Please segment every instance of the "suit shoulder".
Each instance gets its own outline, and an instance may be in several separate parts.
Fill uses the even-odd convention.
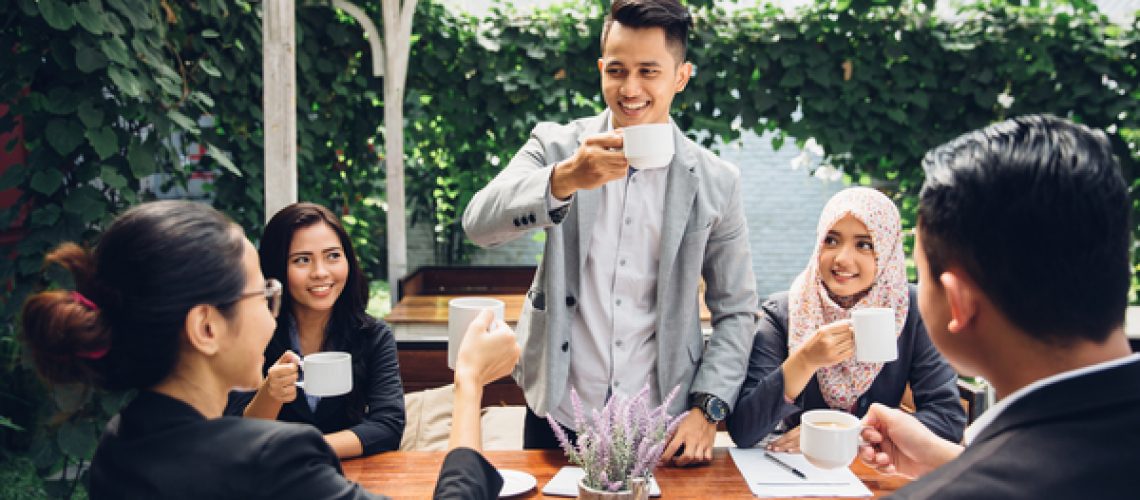
[[[704,165],[710,173],[716,176],[725,178],[734,182],[740,177],[740,171],[738,167],[732,163],[722,158],[715,153],[685,136],[684,139],[689,147],[697,157],[700,164]]]

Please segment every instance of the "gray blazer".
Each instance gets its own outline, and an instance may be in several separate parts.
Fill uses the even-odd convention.
[[[688,139],[674,126],[675,157],[669,166],[658,271],[656,333],[658,337],[657,387],[663,397],[679,384],[681,391],[668,410],[675,415],[688,408],[687,395],[698,392],[714,394],[733,406],[746,371],[755,324],[756,293],[746,221],[742,210],[738,169]],[[546,234],[544,254],[523,307],[517,330],[524,351],[514,374],[532,410],[541,417],[563,400],[574,342],[571,329],[587,251],[601,193],[600,189],[578,191],[568,210],[547,212],[546,197],[552,165],[572,157],[585,137],[606,131],[610,115],[608,111],[567,124],[539,123],[532,132],[529,140],[497,177],[475,195],[463,214],[463,226],[470,240],[483,247],[493,247],[515,239],[533,229],[542,228]],[[706,303],[712,315],[713,332],[706,348],[699,319],[698,286],[700,276],[706,281]]]

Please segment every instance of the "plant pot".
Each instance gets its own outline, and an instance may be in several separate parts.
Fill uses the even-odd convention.
[[[649,490],[644,479],[637,479],[631,480],[631,489],[613,492],[595,489],[590,487],[585,484],[584,478],[578,482],[578,498],[585,500],[648,500],[649,496]]]

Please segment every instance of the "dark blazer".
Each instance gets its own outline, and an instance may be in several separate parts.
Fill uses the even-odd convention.
[[[958,458],[931,472],[896,492],[895,498],[977,499],[982,498],[1113,499],[1136,498],[1139,481],[1135,475],[1140,458],[1140,359],[1135,357],[1124,365],[1062,381],[1039,388],[1015,401],[986,426]]]
[[[916,417],[939,436],[955,442],[961,442],[966,420],[957,389],[957,374],[931,343],[918,311],[916,287],[910,285],[910,305],[904,327],[898,338],[898,359],[885,364],[869,388],[858,400],[852,413],[862,418],[873,401],[895,408],[899,405],[909,381],[916,408]],[[741,447],[751,447],[773,430],[779,421],[787,419],[788,429],[798,425],[800,413],[806,410],[828,408],[821,392],[817,378],[813,376],[805,388],[792,404],[785,402],[782,363],[788,358],[788,293],[783,292],[772,295],[761,307],[762,312],[749,361],[749,368],[738,402],[727,420],[727,427],[735,443]]]
[[[395,338],[389,326],[382,321],[370,319],[359,328],[338,335],[329,335],[322,351],[348,351],[353,357],[353,393],[341,396],[321,398],[314,411],[310,410],[303,391],[299,389],[296,400],[283,405],[278,415],[278,420],[311,424],[326,434],[348,429],[355,433],[362,443],[364,456],[398,449],[405,426],[405,412],[402,382],[400,376]],[[285,351],[291,349],[287,327],[278,327],[266,348],[263,373],[277,361]],[[233,391],[226,411],[227,415],[241,415],[255,393]]]
[[[369,493],[343,477],[338,459],[319,433],[310,426],[232,417],[208,419],[184,402],[153,392],[143,391],[109,422],[90,467],[89,495],[93,500],[129,498],[202,499],[346,499],[387,498]],[[437,485],[437,498],[495,498],[502,485],[501,475],[474,450],[458,449],[448,455]]]

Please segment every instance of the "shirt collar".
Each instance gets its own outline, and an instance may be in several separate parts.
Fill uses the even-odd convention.
[[[979,416],[964,432],[964,443],[968,445],[988,427],[991,423],[997,419],[1004,410],[1023,397],[1044,387],[1066,380],[1075,378],[1097,372],[1112,369],[1133,362],[1140,361],[1140,353],[1135,353],[1131,355],[1059,373],[1038,380],[1012,393]]]

